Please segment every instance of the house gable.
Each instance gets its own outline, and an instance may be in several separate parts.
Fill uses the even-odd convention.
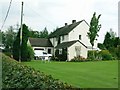
[[[68,35],[69,37],[69,41],[78,40],[79,40],[83,43],[85,44],[83,45],[90,46],[91,46],[89,39],[87,35],[87,32],[89,32],[89,26],[85,20],[82,22],[80,23],[82,24],[80,24],[74,28],[71,32],[70,31]]]

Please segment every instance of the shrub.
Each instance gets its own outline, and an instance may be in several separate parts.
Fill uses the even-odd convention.
[[[112,60],[112,56],[108,50],[103,50],[99,52],[100,56],[102,59],[103,60]]]
[[[34,52],[32,47],[28,45],[27,48],[28,53],[27,51],[27,58],[29,62],[31,60],[34,59]]]
[[[11,52],[4,52],[4,54],[10,57],[12,56]]]
[[[82,62],[87,61],[84,57],[80,56],[76,57],[75,56],[72,60],[71,58],[71,62]]]
[[[59,61],[57,57],[53,56],[50,58],[50,60],[55,61]]]
[[[59,50],[58,48],[55,52],[55,56],[58,58],[55,60],[66,61],[67,59],[67,48],[63,48],[62,50],[62,54],[59,54]]]
[[[73,88],[71,86],[65,83],[60,82],[58,79],[53,79],[50,75],[46,75],[43,73],[39,71],[35,71],[34,69],[27,66],[25,66],[22,64],[10,58],[11,57],[5,56],[3,53],[2,58],[2,65],[3,63],[2,68],[3,66],[2,71],[3,71],[2,74],[2,84],[3,82],[2,86],[4,89],[11,88],[25,88],[25,89],[29,88],[27,89],[31,88],[35,89],[44,90],[48,89],[55,90],[62,89],[60,90],[67,89]]]
[[[99,51],[95,50],[91,50],[89,51],[88,52],[88,58],[87,59],[91,61],[95,60],[99,60]],[[93,58],[93,54],[94,52],[94,56]]]

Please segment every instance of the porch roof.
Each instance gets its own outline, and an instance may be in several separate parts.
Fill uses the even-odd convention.
[[[87,46],[86,46],[81,42],[79,40],[75,40],[75,41],[64,42],[60,44],[55,47],[57,49],[66,48],[72,46],[74,43],[79,42],[85,47],[87,48]]]

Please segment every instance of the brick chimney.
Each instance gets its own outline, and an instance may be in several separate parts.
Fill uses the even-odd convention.
[[[76,20],[72,20],[72,24],[77,22],[76,21]]]

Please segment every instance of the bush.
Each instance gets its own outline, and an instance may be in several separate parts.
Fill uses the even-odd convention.
[[[12,57],[12,56],[11,52],[4,52],[4,54],[10,57]]]
[[[100,56],[98,57],[101,57],[102,60],[112,60],[112,56],[108,50],[103,50],[99,52]]]
[[[55,52],[55,56],[58,58],[56,60],[62,61],[66,61],[67,59],[67,48],[63,48],[62,50],[62,54],[59,54],[59,50],[58,48]]]
[[[3,66],[2,71],[3,71],[2,74],[2,84],[3,82],[2,86],[4,89],[11,88],[23,88],[27,89],[31,88],[35,89],[34,88],[36,89],[43,90],[49,89],[54,90],[62,89],[60,90],[67,89],[73,88],[71,86],[65,83],[60,82],[58,79],[54,79],[49,75],[45,75],[44,73],[37,71],[34,70],[34,69],[27,66],[25,66],[22,64],[14,60],[7,56],[6,57],[3,53],[2,58],[2,65],[3,63],[2,68]]]
[[[87,59],[91,61],[95,60],[99,60],[99,51],[94,50],[90,50],[89,52],[88,50],[88,58]],[[94,56],[93,58],[93,54],[94,52]]]
[[[31,60],[34,59],[34,52],[32,47],[28,45],[27,48],[28,53],[27,51],[27,58],[29,62]]]
[[[50,60],[55,61],[59,61],[57,57],[53,56],[50,58]]]
[[[84,57],[80,56],[76,57],[75,56],[72,60],[71,58],[71,62],[82,62],[87,61]]]

